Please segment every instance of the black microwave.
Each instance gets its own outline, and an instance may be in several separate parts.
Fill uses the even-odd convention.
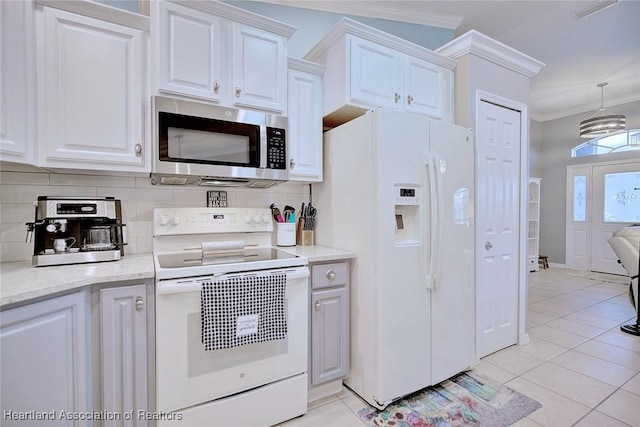
[[[189,184],[223,186],[245,186],[266,188],[288,180],[288,152],[286,140],[287,117],[257,111],[237,109],[167,97],[155,96],[153,100],[154,159],[151,177],[153,184]]]

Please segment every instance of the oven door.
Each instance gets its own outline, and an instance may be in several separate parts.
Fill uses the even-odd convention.
[[[305,373],[307,368],[308,314],[308,283],[309,271],[307,267],[297,267],[290,269],[269,270],[264,272],[286,271],[287,276],[285,297],[286,307],[287,335],[284,339],[251,344],[219,350],[205,351],[201,338],[201,306],[200,289],[206,277],[164,280],[156,282],[156,351],[157,411],[174,411],[234,394],[286,378]],[[251,273],[216,276],[216,280]]]

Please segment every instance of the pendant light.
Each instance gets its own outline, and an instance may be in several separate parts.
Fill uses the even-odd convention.
[[[601,102],[600,109],[593,115],[580,123],[580,137],[585,138],[595,138],[625,130],[626,124],[626,117],[623,115],[605,115],[606,108],[604,106],[604,87],[609,83],[603,82],[596,86],[601,88]]]

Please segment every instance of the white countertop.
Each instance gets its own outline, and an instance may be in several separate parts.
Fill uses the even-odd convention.
[[[311,263],[329,261],[334,261],[355,258],[355,254],[353,253],[336,249],[313,245],[313,246],[278,247],[278,249],[301,256],[308,258],[308,262]]]
[[[30,261],[0,263],[0,306],[24,301],[86,286],[101,283],[128,281],[153,278],[155,273],[152,254],[142,254],[138,255],[127,255],[116,261],[55,266],[43,267],[33,267]]]
[[[0,263],[0,306],[21,302],[57,293],[100,283],[119,282],[146,279],[153,279],[155,274],[152,254],[141,254],[137,255],[126,255],[117,261],[42,267],[33,267],[30,261]],[[355,254],[340,250],[319,246],[297,246],[293,247],[279,247],[281,250],[308,258],[309,263],[344,260],[354,258]]]

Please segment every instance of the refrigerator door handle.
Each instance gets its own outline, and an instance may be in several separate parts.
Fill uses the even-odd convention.
[[[425,160],[427,172],[429,193],[429,225],[429,258],[425,258],[426,273],[425,278],[427,289],[433,289],[434,283],[434,262],[436,254],[436,241],[435,237],[437,232],[436,228],[436,205],[437,201],[436,176],[437,172],[435,168],[434,156],[428,153]]]
[[[435,251],[432,253],[433,267],[431,275],[432,285],[431,289],[435,289],[436,286],[441,273],[442,256],[441,252],[443,235],[442,232],[442,218],[444,210],[443,192],[442,188],[443,182],[442,167],[441,158],[436,155],[433,156],[434,166],[435,186],[436,190],[434,203],[435,209],[435,222],[434,226],[435,230],[435,235],[432,234],[432,239],[435,240]]]

